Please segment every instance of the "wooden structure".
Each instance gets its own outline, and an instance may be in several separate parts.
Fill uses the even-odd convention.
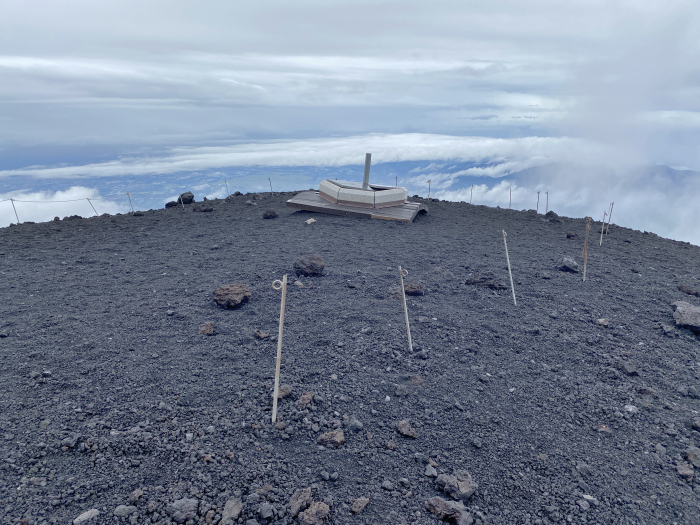
[[[419,213],[427,213],[428,209],[424,204],[415,202],[405,202],[395,206],[380,208],[363,207],[336,203],[333,203],[321,197],[317,191],[304,191],[296,195],[291,199],[287,200],[286,206],[293,209],[338,215],[342,215],[350,217],[365,217],[375,219],[395,220],[406,222],[412,222]]]
[[[427,213],[427,208],[422,204],[407,201],[407,188],[378,185],[371,185],[369,181],[371,154],[366,152],[364,174],[362,184],[350,181],[343,181],[327,179],[320,182],[319,191],[308,191],[302,192],[286,202],[286,206],[301,210],[356,217],[367,217],[375,219],[396,220],[406,222],[412,222],[419,213]]]

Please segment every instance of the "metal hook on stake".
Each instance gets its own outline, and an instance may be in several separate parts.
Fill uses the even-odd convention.
[[[281,358],[284,320],[286,300],[287,280],[287,275],[285,274],[282,280],[274,280],[271,287],[275,290],[282,290],[281,305],[278,338],[278,343],[276,363],[275,379],[273,397],[272,423],[276,423],[277,411],[277,406],[279,391],[279,382],[281,363]]]
[[[412,341],[408,316],[406,299],[405,295],[405,291],[403,278],[408,276],[408,270],[404,269],[399,265],[398,269],[400,280],[402,295],[404,313],[407,332],[409,348],[409,352],[413,351],[412,345]]]

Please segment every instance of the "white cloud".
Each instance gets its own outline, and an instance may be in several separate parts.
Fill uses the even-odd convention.
[[[373,163],[426,160],[440,160],[508,162],[508,169],[524,168],[538,163],[575,161],[583,162],[592,155],[599,157],[604,148],[599,145],[570,138],[540,137],[529,137],[514,139],[500,139],[481,137],[464,137],[424,134],[372,134],[361,136],[335,138],[257,142],[214,147],[172,148],[167,156],[155,157],[129,158],[81,166],[35,167],[0,171],[0,177],[25,176],[45,178],[110,177],[129,175],[145,175],[214,169],[238,166],[328,166],[358,165],[364,163],[364,153],[371,152]],[[494,168],[490,176],[500,176],[504,173]],[[487,168],[478,174],[489,174]]]
[[[79,215],[83,217],[95,216],[95,211],[99,214],[107,213],[112,214],[128,211],[126,206],[103,198],[96,189],[78,186],[73,186],[66,190],[53,192],[45,191],[36,192],[18,191],[0,194],[0,207],[0,227],[7,226],[11,223],[17,223],[17,218],[22,222],[43,222],[52,220],[56,216],[61,218],[72,215]],[[14,206],[12,202],[6,199],[15,199]]]

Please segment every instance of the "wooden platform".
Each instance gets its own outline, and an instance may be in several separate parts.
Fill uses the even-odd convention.
[[[427,213],[428,209],[424,204],[413,202],[407,202],[401,205],[377,209],[373,208],[365,208],[332,203],[319,196],[318,192],[314,191],[304,191],[296,195],[291,199],[287,200],[286,205],[287,207],[301,210],[353,217],[365,217],[375,219],[394,220],[406,222],[412,222],[419,213]]]

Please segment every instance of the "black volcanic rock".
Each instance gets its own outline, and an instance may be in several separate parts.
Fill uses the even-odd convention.
[[[696,297],[676,288],[680,283],[696,291],[700,248],[615,226],[600,245],[589,238],[587,280],[556,270],[564,256],[581,257],[587,221],[570,217],[560,224],[531,213],[440,201],[431,204],[431,213],[413,224],[296,212],[284,208],[289,195],[265,194],[257,207],[244,205],[252,195],[202,203],[216,207],[210,214],[155,210],[134,219],[127,214],[0,228],[0,450],[0,523],[68,523],[93,510],[93,523],[247,523],[302,523],[329,509],[324,523],[427,523],[440,517],[455,523],[599,523],[700,523],[697,497],[700,427],[696,357],[700,336],[674,324],[673,302],[700,306]],[[397,299],[399,264],[430,293],[406,299],[414,350],[409,350],[402,302]],[[212,300],[212,290],[227,283],[244,283],[252,296],[246,306],[227,310]],[[271,284],[288,272],[276,422],[271,421],[282,293]],[[315,253],[325,259],[324,278],[289,275],[296,256]],[[517,301],[513,305],[501,231],[506,229]],[[276,209],[285,220],[261,220],[265,209]],[[214,323],[216,336],[198,335],[200,325]],[[467,279],[484,279],[503,286],[466,285]],[[311,216],[318,220],[312,229],[303,224]]]

